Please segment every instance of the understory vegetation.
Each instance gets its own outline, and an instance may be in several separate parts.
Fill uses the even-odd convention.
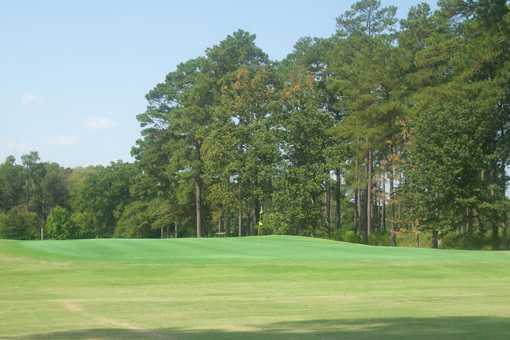
[[[337,18],[337,32],[326,38],[302,37],[284,60],[273,61],[256,44],[254,35],[240,29],[195,58],[181,63],[147,94],[148,109],[137,116],[142,133],[132,150],[134,163],[114,162],[109,165],[69,169],[52,162],[42,162],[35,151],[17,159],[9,156],[0,166],[0,239],[150,238],[236,236],[279,234],[300,235],[382,245],[483,249],[508,249],[510,244],[510,201],[506,195],[510,149],[510,6],[507,0],[441,0],[434,12],[427,3],[418,3],[401,21],[396,18],[397,7],[382,7],[378,0],[361,0]]]

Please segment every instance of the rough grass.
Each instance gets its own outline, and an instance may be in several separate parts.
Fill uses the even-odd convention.
[[[309,339],[510,339],[510,253],[374,247],[298,237],[273,236],[247,238],[155,240],[0,241],[0,339],[136,339],[149,337],[167,339]]]

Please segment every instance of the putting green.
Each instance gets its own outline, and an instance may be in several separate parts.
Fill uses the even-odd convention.
[[[510,339],[510,252],[486,252],[374,247],[299,237],[272,236],[240,238],[157,240],[4,241],[0,241],[0,339],[134,339],[150,337],[168,339],[272,339]]]

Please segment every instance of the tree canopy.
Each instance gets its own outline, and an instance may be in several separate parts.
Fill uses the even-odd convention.
[[[396,6],[382,6],[379,0],[361,0],[336,18],[336,32],[327,38],[302,37],[285,59],[274,62],[256,43],[256,36],[240,29],[195,58],[182,62],[147,93],[147,110],[137,116],[142,132],[132,151],[134,163],[114,162],[107,166],[70,169],[41,161],[35,152],[23,156],[20,163],[10,156],[0,166],[0,236],[10,238],[190,237],[223,235],[290,234],[332,238],[376,244],[396,244],[407,237],[418,243],[429,236],[431,247],[509,247],[509,200],[506,195],[510,154],[510,8],[507,0],[441,0],[434,12],[424,1],[411,8],[406,18],[398,19]]]

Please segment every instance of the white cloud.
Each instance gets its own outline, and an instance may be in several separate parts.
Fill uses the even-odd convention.
[[[77,136],[54,136],[48,140],[48,144],[50,145],[61,146],[69,146],[76,145],[79,141],[79,137]]]
[[[35,107],[41,104],[42,102],[42,97],[31,93],[24,93],[22,96],[21,100],[22,106],[30,108]]]
[[[85,127],[88,129],[95,130],[108,129],[113,128],[115,124],[114,121],[109,118],[105,117],[93,116],[94,117],[89,117],[85,122]]]

